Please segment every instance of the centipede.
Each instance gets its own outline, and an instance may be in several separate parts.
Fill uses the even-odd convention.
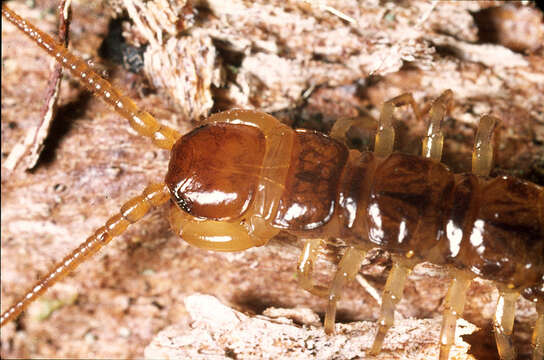
[[[481,116],[475,139],[471,173],[454,173],[441,162],[444,142],[443,120],[451,110],[454,92],[448,89],[434,100],[426,113],[421,111],[412,94],[404,93],[386,101],[381,108],[372,152],[351,149],[346,145],[348,129],[359,126],[358,119],[338,119],[328,136],[318,131],[291,128],[267,113],[254,110],[234,109],[212,114],[197,128],[183,135],[173,128],[159,123],[150,113],[143,110],[78,57],[2,3],[2,15],[53,57],[82,84],[128,122],[131,129],[158,147],[171,153],[164,181],[149,183],[140,194],[129,200],[95,232],[57,264],[1,315],[1,327],[14,320],[49,289],[155,208],[168,205],[171,229],[184,241],[198,248],[221,252],[237,252],[265,245],[282,231],[304,242],[297,266],[297,279],[301,288],[327,302],[323,328],[327,334],[334,334],[337,304],[347,283],[353,281],[369,251],[377,247],[390,253],[393,263],[383,291],[377,332],[368,354],[379,354],[388,331],[394,324],[394,313],[409,274],[416,264],[427,262],[443,267],[452,277],[444,303],[440,340],[440,360],[448,360],[454,341],[457,320],[462,316],[468,287],[475,276],[492,281],[500,293],[492,326],[500,359],[516,359],[517,353],[512,341],[516,302],[521,296],[535,304],[537,315],[531,342],[534,360],[544,359],[544,187],[512,176],[490,177],[495,149],[494,134],[500,119],[487,113]],[[417,119],[428,123],[419,156],[394,152],[396,133],[393,121],[394,109],[408,105]],[[314,265],[328,238],[340,238],[347,246],[329,285],[314,282]]]

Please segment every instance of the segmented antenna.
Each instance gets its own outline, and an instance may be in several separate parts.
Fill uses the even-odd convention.
[[[22,31],[38,45],[45,50],[84,84],[85,87],[91,91],[98,97],[113,107],[116,112],[128,120],[130,125],[138,134],[151,138],[154,144],[160,148],[171,149],[176,140],[182,135],[170,127],[159,124],[153,116],[147,112],[142,110],[129,98],[121,94],[121,92],[99,75],[82,59],[74,55],[67,49],[57,42],[47,34],[41,31],[12,11],[4,4],[2,4],[2,15]]]
[[[167,202],[170,198],[169,191],[165,183],[150,183],[141,194],[127,201],[120,209],[118,213],[106,221],[105,225],[97,230],[73,251],[51,269],[48,274],[43,277],[30,289],[12,306],[0,315],[0,328],[16,317],[47,290],[64,277],[73,271],[80,265],[97,252],[114,238],[120,235],[126,230],[129,225],[138,221],[153,208],[161,205]]]

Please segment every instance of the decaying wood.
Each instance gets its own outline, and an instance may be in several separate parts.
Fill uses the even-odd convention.
[[[200,295],[193,295],[185,298],[185,305],[192,321],[171,326],[160,332],[145,350],[145,358],[150,359],[233,359],[281,359],[353,359],[357,358],[374,359],[432,359],[438,357],[438,347],[435,341],[440,332],[440,319],[412,320],[400,320],[389,335],[382,352],[377,356],[372,356],[367,353],[373,342],[373,335],[377,329],[376,323],[367,321],[339,325],[335,336],[326,336],[320,326],[310,325],[300,320],[308,317],[308,309],[298,308],[292,309],[283,316],[268,316],[262,315],[250,317],[222,304],[215,297]],[[466,354],[470,344],[459,340],[451,353],[453,359],[473,360],[474,356]],[[464,321],[460,321],[457,332],[460,336],[472,333],[476,327]],[[279,314],[281,309],[275,309]],[[295,317],[295,323],[291,317]]]
[[[184,132],[198,124],[201,117],[211,112],[233,107],[259,108],[273,113],[289,124],[328,130],[336,118],[367,113],[377,118],[381,102],[408,90],[424,106],[448,87],[454,91],[454,111],[445,124],[446,137],[444,162],[457,172],[469,170],[472,142],[479,116],[490,111],[502,119],[495,175],[512,174],[544,185],[544,49],[530,44],[542,44],[541,32],[531,32],[526,47],[510,49],[508,42],[481,43],[477,20],[484,9],[500,6],[500,2],[447,2],[325,1],[321,6],[299,1],[211,1],[191,2],[192,12],[185,1],[114,1],[75,2],[71,32],[72,50],[109,72],[109,78],[161,121]],[[323,316],[325,303],[297,288],[294,273],[300,247],[291,237],[281,236],[266,247],[235,254],[217,254],[194,249],[169,233],[166,209],[158,209],[52,290],[19,320],[1,329],[1,357],[53,357],[118,358],[141,357],[152,339],[170,324],[187,331],[189,315],[183,299],[196,292],[216,296],[222,303],[248,314],[260,314],[269,307],[292,309],[303,306]],[[142,190],[147,181],[160,180],[167,169],[168,155],[134,134],[109,108],[85,92],[75,80],[64,81],[60,94],[60,108],[40,163],[33,172],[2,170],[2,249],[1,258],[2,310],[15,301],[46,269],[90,234],[127,199]],[[49,71],[47,56],[8,24],[2,25],[2,165],[16,143],[25,137],[42,106]],[[449,277],[431,265],[422,264],[411,275],[397,314],[401,323],[391,331],[400,334],[405,326],[419,333],[435,334]],[[482,329],[464,338],[476,359],[496,358],[490,325],[497,293],[491,283],[477,279],[471,286],[464,318]],[[144,73],[132,74],[97,55],[112,15],[125,16],[123,24],[126,40],[133,45],[146,45]],[[378,315],[379,305],[357,284],[351,284],[339,306],[341,327],[365,337]],[[10,1],[15,10],[49,33],[56,31],[56,0],[41,0],[31,9],[26,3]],[[399,110],[398,114],[398,150],[417,154],[425,125],[416,123],[408,110]],[[535,313],[533,305],[520,299],[515,328],[519,353],[527,355]],[[388,256],[378,255],[363,267],[362,274],[379,290],[384,286]],[[318,263],[320,281],[327,282],[339,254],[331,253]],[[149,8],[140,25],[124,10],[131,5]],[[511,11],[531,13],[531,22],[543,28],[542,15],[534,8],[516,7]],[[299,335],[304,331],[325,342],[321,328],[296,328]],[[162,70],[165,63],[177,68],[174,82]],[[387,355],[398,356],[408,350],[401,341]],[[247,317],[248,331],[264,319]],[[368,134],[352,134],[366,143]],[[342,332],[332,343],[348,337]],[[429,347],[436,350],[437,336]],[[327,6],[347,16],[337,16]]]

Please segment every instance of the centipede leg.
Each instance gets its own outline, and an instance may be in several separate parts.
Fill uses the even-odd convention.
[[[320,285],[314,285],[312,278],[313,270],[318,254],[319,249],[323,246],[323,240],[319,239],[307,239],[303,251],[300,256],[297,271],[299,286],[313,294],[322,297],[327,297],[328,293],[328,288]]]
[[[502,360],[511,360],[516,359],[516,351],[511,338],[514,323],[515,313],[515,305],[520,293],[507,291],[500,291],[499,299],[498,300],[493,325],[494,326],[495,338],[499,355]]]
[[[396,306],[402,297],[405,282],[411,270],[411,268],[398,261],[394,261],[393,266],[388,277],[382,297],[382,301],[380,313],[380,318],[378,322],[379,326],[371,351],[371,354],[376,355],[380,352],[388,329],[394,324],[394,312]]]
[[[499,121],[499,119],[490,115],[486,115],[481,118],[475,140],[472,159],[472,171],[475,175],[482,176],[488,176],[493,165],[493,151],[494,153],[492,138],[495,128]]]
[[[544,360],[544,303],[541,302],[537,304],[537,320],[535,324],[534,331],[532,337],[533,353],[532,360]]]
[[[441,129],[443,120],[446,114],[450,111],[452,104],[453,92],[450,90],[446,90],[441,95],[441,96],[434,101],[431,107],[429,115],[429,123],[427,133],[423,140],[422,149],[422,156],[428,158],[438,161],[441,161],[444,138],[443,133]]]
[[[353,127],[374,132],[378,128],[378,123],[375,119],[368,115],[362,115],[357,117],[349,118],[341,118],[336,121],[330,131],[329,136],[335,139],[348,145],[347,132]]]
[[[440,342],[440,351],[439,360],[448,360],[450,349],[453,344],[455,339],[456,323],[459,316],[463,313],[467,290],[472,278],[461,272],[455,272],[445,300],[442,325],[441,327]]]
[[[328,335],[334,333],[334,329],[336,313],[336,305],[338,300],[340,299],[343,288],[347,281],[352,281],[355,277],[365,256],[365,252],[354,247],[349,247],[339,263],[337,271],[332,281],[329,291],[329,297],[324,324],[325,331]]]
[[[392,153],[395,139],[395,132],[393,124],[393,112],[395,108],[409,104],[412,108],[418,121],[421,119],[420,113],[417,105],[411,93],[405,93],[385,102],[382,108],[378,128],[376,135],[374,152],[377,156],[386,157]]]

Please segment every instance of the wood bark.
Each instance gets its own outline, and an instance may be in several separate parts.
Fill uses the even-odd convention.
[[[313,5],[300,1],[220,1],[182,2],[125,0],[74,2],[70,37],[74,53],[93,61],[97,69],[161,121],[185,133],[197,125],[208,113],[234,107],[263,109],[291,125],[328,131],[337,118],[360,115],[378,117],[381,102],[408,91],[424,108],[447,88],[454,90],[454,109],[445,123],[444,163],[456,172],[469,171],[473,138],[480,115],[490,112],[502,119],[493,176],[512,174],[544,186],[544,58],[542,13],[532,6],[503,4],[499,2],[357,1],[328,1]],[[248,314],[247,330],[253,329],[265,309],[306,307],[323,317],[325,302],[296,287],[295,269],[301,245],[291,236],[281,235],[265,247],[232,254],[212,253],[193,248],[169,232],[166,208],[157,209],[55,287],[18,320],[1,329],[1,357],[110,358],[140,357],[159,332],[172,324],[189,338],[192,321],[184,301],[193,293],[212,295],[235,310]],[[65,75],[61,89],[58,112],[38,164],[32,172],[2,169],[1,289],[2,311],[10,305],[56,262],[98,228],[125,201],[140,192],[148,181],[162,181],[170,155],[137,136],[112,110],[84,90],[76,81]],[[13,148],[39,122],[52,62],[40,49],[2,19],[2,164]],[[430,264],[422,264],[411,274],[398,310],[399,326],[392,329],[394,335],[411,328],[417,333],[437,334],[442,301],[449,281],[448,275]],[[355,282],[349,286],[339,306],[340,335],[326,339],[319,327],[297,327],[297,335],[314,341],[347,342],[355,331],[366,337],[378,315],[379,304]],[[481,329],[464,338],[475,359],[496,359],[491,324],[497,293],[491,282],[478,279],[470,287],[464,318]],[[142,71],[134,74],[98,54],[112,18],[120,18],[125,40],[132,46],[145,46]],[[418,154],[425,124],[417,123],[408,109],[397,110],[397,151]],[[10,7],[50,34],[56,30],[56,0],[39,0],[30,8],[26,2],[10,1]],[[518,301],[515,341],[522,356],[528,356],[535,309],[527,300]],[[388,255],[376,251],[360,270],[377,290],[383,289],[389,264]],[[319,261],[317,280],[326,283],[333,273],[340,254],[329,250]],[[386,354],[398,358],[409,351],[416,359],[418,352],[404,339],[396,343],[393,336],[386,341]],[[353,131],[353,142],[364,147],[373,141],[371,133]],[[437,351],[438,337],[431,335],[419,356]],[[246,352],[242,345],[232,354],[241,358],[260,358],[267,354]],[[514,31],[501,29],[507,18],[518,24]],[[349,358],[340,349],[335,358]],[[507,36],[517,30],[516,43]],[[282,332],[269,329],[274,336]]]

